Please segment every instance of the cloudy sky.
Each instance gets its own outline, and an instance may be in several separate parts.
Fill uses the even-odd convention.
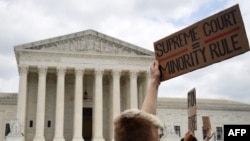
[[[250,0],[153,0],[61,0],[0,0],[0,17],[1,21],[0,28],[0,92],[18,92],[18,79],[19,79],[13,46],[40,40],[81,31],[92,29],[97,31],[153,51],[153,42],[184,28],[196,22],[234,5],[239,4],[243,18],[247,34],[249,40],[250,34]],[[197,98],[225,99],[242,102],[250,104],[250,53],[248,52],[232,58],[166,81],[161,84],[159,92],[160,97],[179,97],[186,98],[187,92],[193,88],[196,88]]]

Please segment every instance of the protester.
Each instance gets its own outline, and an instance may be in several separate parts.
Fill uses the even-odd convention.
[[[185,137],[180,140],[182,141],[198,141],[195,136],[194,136],[192,131],[188,131],[185,135]],[[208,141],[213,137],[215,133],[210,130],[209,130],[205,139],[204,140],[204,141]]]
[[[156,116],[157,100],[158,92],[158,88],[160,84],[160,76],[159,65],[158,61],[154,61],[150,67],[150,78],[151,76],[149,87],[144,100],[141,110],[137,109],[129,109],[123,112],[115,119],[114,124],[114,137],[115,141],[159,141],[160,139],[159,132],[158,134],[159,129],[163,128],[163,124]],[[188,137],[183,140],[186,141],[193,141]]]
[[[151,66],[150,69],[150,74],[151,78],[149,87],[144,100],[141,110],[135,109],[130,109],[125,111],[119,116],[115,119],[114,124],[115,124],[114,129],[114,135],[115,141],[157,141],[159,140],[158,129],[162,127],[163,127],[163,125],[161,121],[154,115],[156,115],[157,97],[158,92],[158,88],[160,84],[160,72],[158,68],[160,64],[156,61],[154,61]]]
[[[192,131],[189,130],[185,135],[185,137],[180,140],[182,141],[198,141],[194,135]]]

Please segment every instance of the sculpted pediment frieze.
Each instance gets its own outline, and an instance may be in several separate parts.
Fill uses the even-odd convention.
[[[71,37],[71,38],[65,38],[60,37],[56,38],[52,41],[36,45],[26,48],[24,49],[35,50],[41,50],[63,52],[76,52],[90,53],[111,54],[117,54],[142,55],[152,56],[153,52],[146,50],[136,46],[130,44],[111,37],[107,37],[106,35],[102,37],[94,34],[89,34],[92,32],[88,32],[88,34],[84,34],[80,36]],[[94,32],[96,31],[91,31]]]

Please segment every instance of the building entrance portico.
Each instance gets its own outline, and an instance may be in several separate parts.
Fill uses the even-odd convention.
[[[88,30],[81,32],[67,35],[35,42],[21,45],[15,47],[15,52],[19,70],[20,82],[17,106],[17,119],[24,123],[23,131],[26,141],[81,141],[85,140],[102,141],[111,141],[113,138],[113,119],[122,111],[129,108],[138,108],[141,106],[148,83],[149,77],[149,67],[153,59],[153,54],[152,52],[92,30]]]

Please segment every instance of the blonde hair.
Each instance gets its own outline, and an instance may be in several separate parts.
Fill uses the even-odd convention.
[[[152,127],[162,128],[163,127],[163,123],[154,115],[137,109],[130,109],[121,113],[114,121],[114,125],[115,141],[148,141],[152,140]]]

